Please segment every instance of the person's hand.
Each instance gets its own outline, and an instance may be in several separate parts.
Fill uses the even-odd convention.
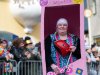
[[[57,75],[58,74],[60,73],[60,70],[58,66],[54,64],[52,64],[51,67]]]
[[[28,59],[31,57],[31,53],[27,51],[26,50],[25,54]]]
[[[9,53],[10,58],[13,59],[14,58],[13,54],[11,54]]]
[[[31,58],[31,54],[30,52],[27,56],[28,59]]]
[[[74,52],[76,49],[76,47],[74,46],[70,46],[71,50],[71,52]]]
[[[87,59],[87,63],[90,63],[91,61],[91,59]]]
[[[41,56],[39,51],[37,54],[39,56]]]
[[[5,57],[7,61],[10,60],[10,56],[7,54]]]
[[[98,56],[96,59],[96,61],[99,61],[100,60]]]

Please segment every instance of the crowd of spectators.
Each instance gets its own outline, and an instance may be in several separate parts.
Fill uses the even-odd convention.
[[[89,45],[85,46],[86,53],[86,57],[87,67],[88,75],[99,75],[100,73],[99,74],[100,66],[99,68],[100,62],[100,54],[99,47],[95,44],[97,43],[93,43],[91,46],[87,46]]]
[[[41,60],[41,53],[40,49],[41,51],[40,43],[36,43],[38,44],[34,45],[32,39],[30,37],[26,36],[23,40],[23,38],[16,38],[11,42],[13,43],[9,45],[8,41],[5,39],[0,39],[0,60],[4,60],[7,61],[12,60],[12,59],[17,61],[17,62],[21,61],[32,60]]]

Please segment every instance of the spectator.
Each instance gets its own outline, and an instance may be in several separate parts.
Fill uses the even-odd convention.
[[[25,42],[25,48],[30,51],[31,51],[31,53],[34,48],[33,42],[32,42],[31,38],[27,36],[27,38],[26,36],[24,40]]]
[[[25,50],[24,47],[25,44],[22,38],[17,38],[13,40],[12,45],[10,52],[14,55],[14,59],[17,61],[24,60],[28,59],[25,57],[24,50]]]
[[[97,43],[93,43],[91,46],[91,48],[92,52],[96,59],[98,58],[98,48],[96,44]],[[99,60],[100,59],[96,60],[99,61]]]
[[[88,63],[92,62],[96,62],[96,60],[93,54],[90,46],[87,46],[86,49],[86,55],[87,61]]]
[[[45,53],[46,67],[48,74],[51,70],[51,72],[55,72],[57,74],[61,74],[60,69],[58,68],[62,68],[66,66],[68,62],[68,64],[69,64],[81,58],[80,49],[80,39],[75,35],[68,32],[68,28],[69,24],[67,19],[65,18],[61,18],[57,20],[56,25],[56,31],[48,36],[47,38],[46,36],[45,43]],[[71,59],[69,61],[69,59],[71,55]],[[65,71],[64,73],[66,74]],[[71,54],[72,52],[72,56]]]
[[[39,43],[41,42],[37,43],[36,42],[35,47],[38,47],[38,50],[41,56],[41,43]]]
[[[25,39],[25,51],[26,49],[25,54],[26,55],[28,59],[37,60],[41,59],[40,58],[40,53],[38,51],[37,47],[34,47],[32,42],[31,39]]]
[[[13,55],[8,51],[7,50],[6,46],[7,48],[7,41],[5,40],[0,39],[0,59],[3,60],[7,60],[7,61],[11,59],[13,59]]]

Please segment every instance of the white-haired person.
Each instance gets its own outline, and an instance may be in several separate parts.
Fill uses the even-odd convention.
[[[55,74],[59,74],[61,73],[60,68],[62,68],[66,66],[66,65],[71,63],[81,58],[80,49],[80,41],[78,37],[75,35],[67,32],[69,31],[67,31],[68,29],[69,24],[68,26],[68,20],[65,18],[61,18],[57,20],[56,27],[56,33],[55,31],[52,35],[51,33],[47,38],[46,36],[45,43],[45,50],[46,66],[47,72],[54,72]],[[65,73],[64,75],[66,75]]]

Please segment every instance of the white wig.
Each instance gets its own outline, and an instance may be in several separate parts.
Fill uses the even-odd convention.
[[[65,24],[68,25],[68,23],[67,19],[63,18],[60,18],[59,20],[58,18],[57,25],[61,24]]]

